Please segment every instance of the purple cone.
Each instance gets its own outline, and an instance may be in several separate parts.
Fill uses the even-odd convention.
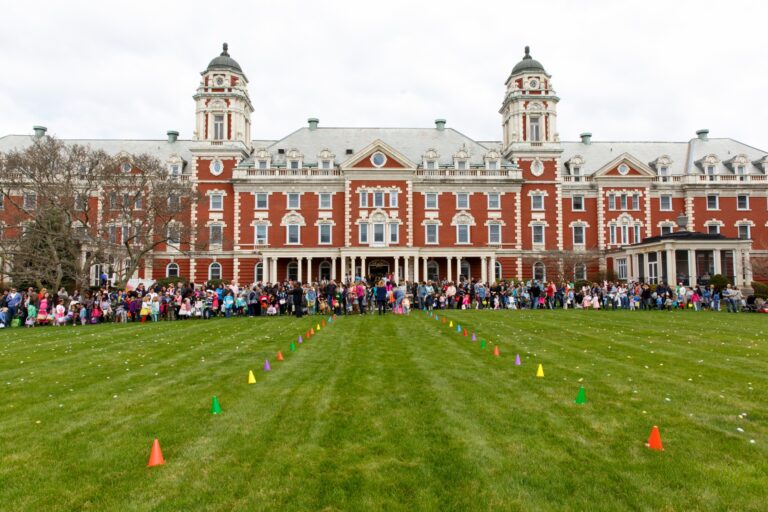
[[[298,342],[299,344],[303,343],[303,339],[301,335],[298,338]]]
[[[516,357],[515,361],[515,365],[520,366],[521,364],[521,362],[519,354],[517,354]]]
[[[271,369],[270,364],[268,360],[269,359],[265,359],[264,367],[264,371],[270,371]]]

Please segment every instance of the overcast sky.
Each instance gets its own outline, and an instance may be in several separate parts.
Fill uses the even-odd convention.
[[[592,131],[595,140],[689,140],[698,128],[710,128],[710,137],[729,137],[768,150],[768,5],[764,2],[601,1],[495,2],[401,1],[355,2],[328,1],[236,2],[87,2],[32,1],[3,2],[0,35],[0,135],[31,132],[32,124],[46,125],[50,132],[64,138],[163,138],[167,129],[179,129],[182,138],[191,138],[194,127],[194,95],[201,73],[226,41],[250,81],[254,138],[277,139],[306,124],[306,117],[319,117],[321,126],[433,126],[433,119],[444,116],[451,126],[480,141],[501,139],[499,110],[508,73],[521,58],[525,44],[550,73],[560,99],[558,120],[561,140],[576,140],[581,131]]]

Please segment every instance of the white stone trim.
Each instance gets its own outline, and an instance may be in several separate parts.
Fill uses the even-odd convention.
[[[470,226],[477,226],[474,218],[467,210],[463,210],[456,213],[453,217],[451,221],[451,226],[457,226],[461,224],[467,224]]]
[[[283,226],[287,226],[293,224],[297,224],[300,226],[306,226],[306,222],[303,216],[299,213],[294,210],[291,210],[282,217],[280,225]]]

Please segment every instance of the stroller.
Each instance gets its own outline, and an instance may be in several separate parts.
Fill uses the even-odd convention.
[[[750,312],[756,312],[758,311],[758,307],[756,303],[756,296],[752,294],[747,297],[745,305],[743,308],[743,311]]]

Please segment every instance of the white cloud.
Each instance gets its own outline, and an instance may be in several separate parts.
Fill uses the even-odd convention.
[[[186,139],[192,136],[194,109],[193,96],[201,72],[225,40],[248,77],[254,106],[254,138],[279,138],[304,125],[307,117],[318,116],[323,126],[431,126],[435,117],[447,117],[449,125],[477,139],[500,139],[500,107],[507,75],[528,45],[550,73],[560,98],[558,126],[563,140],[575,140],[582,131],[592,131],[596,140],[688,140],[698,128],[710,128],[712,137],[730,137],[764,148],[768,146],[764,26],[768,5],[756,2],[544,2],[395,2],[261,2],[243,5],[203,2],[133,2],[115,11],[114,3],[68,2],[15,3],[3,7],[4,29],[0,34],[0,134],[29,133],[33,124],[43,124],[60,137],[163,138],[167,129],[178,129]]]

